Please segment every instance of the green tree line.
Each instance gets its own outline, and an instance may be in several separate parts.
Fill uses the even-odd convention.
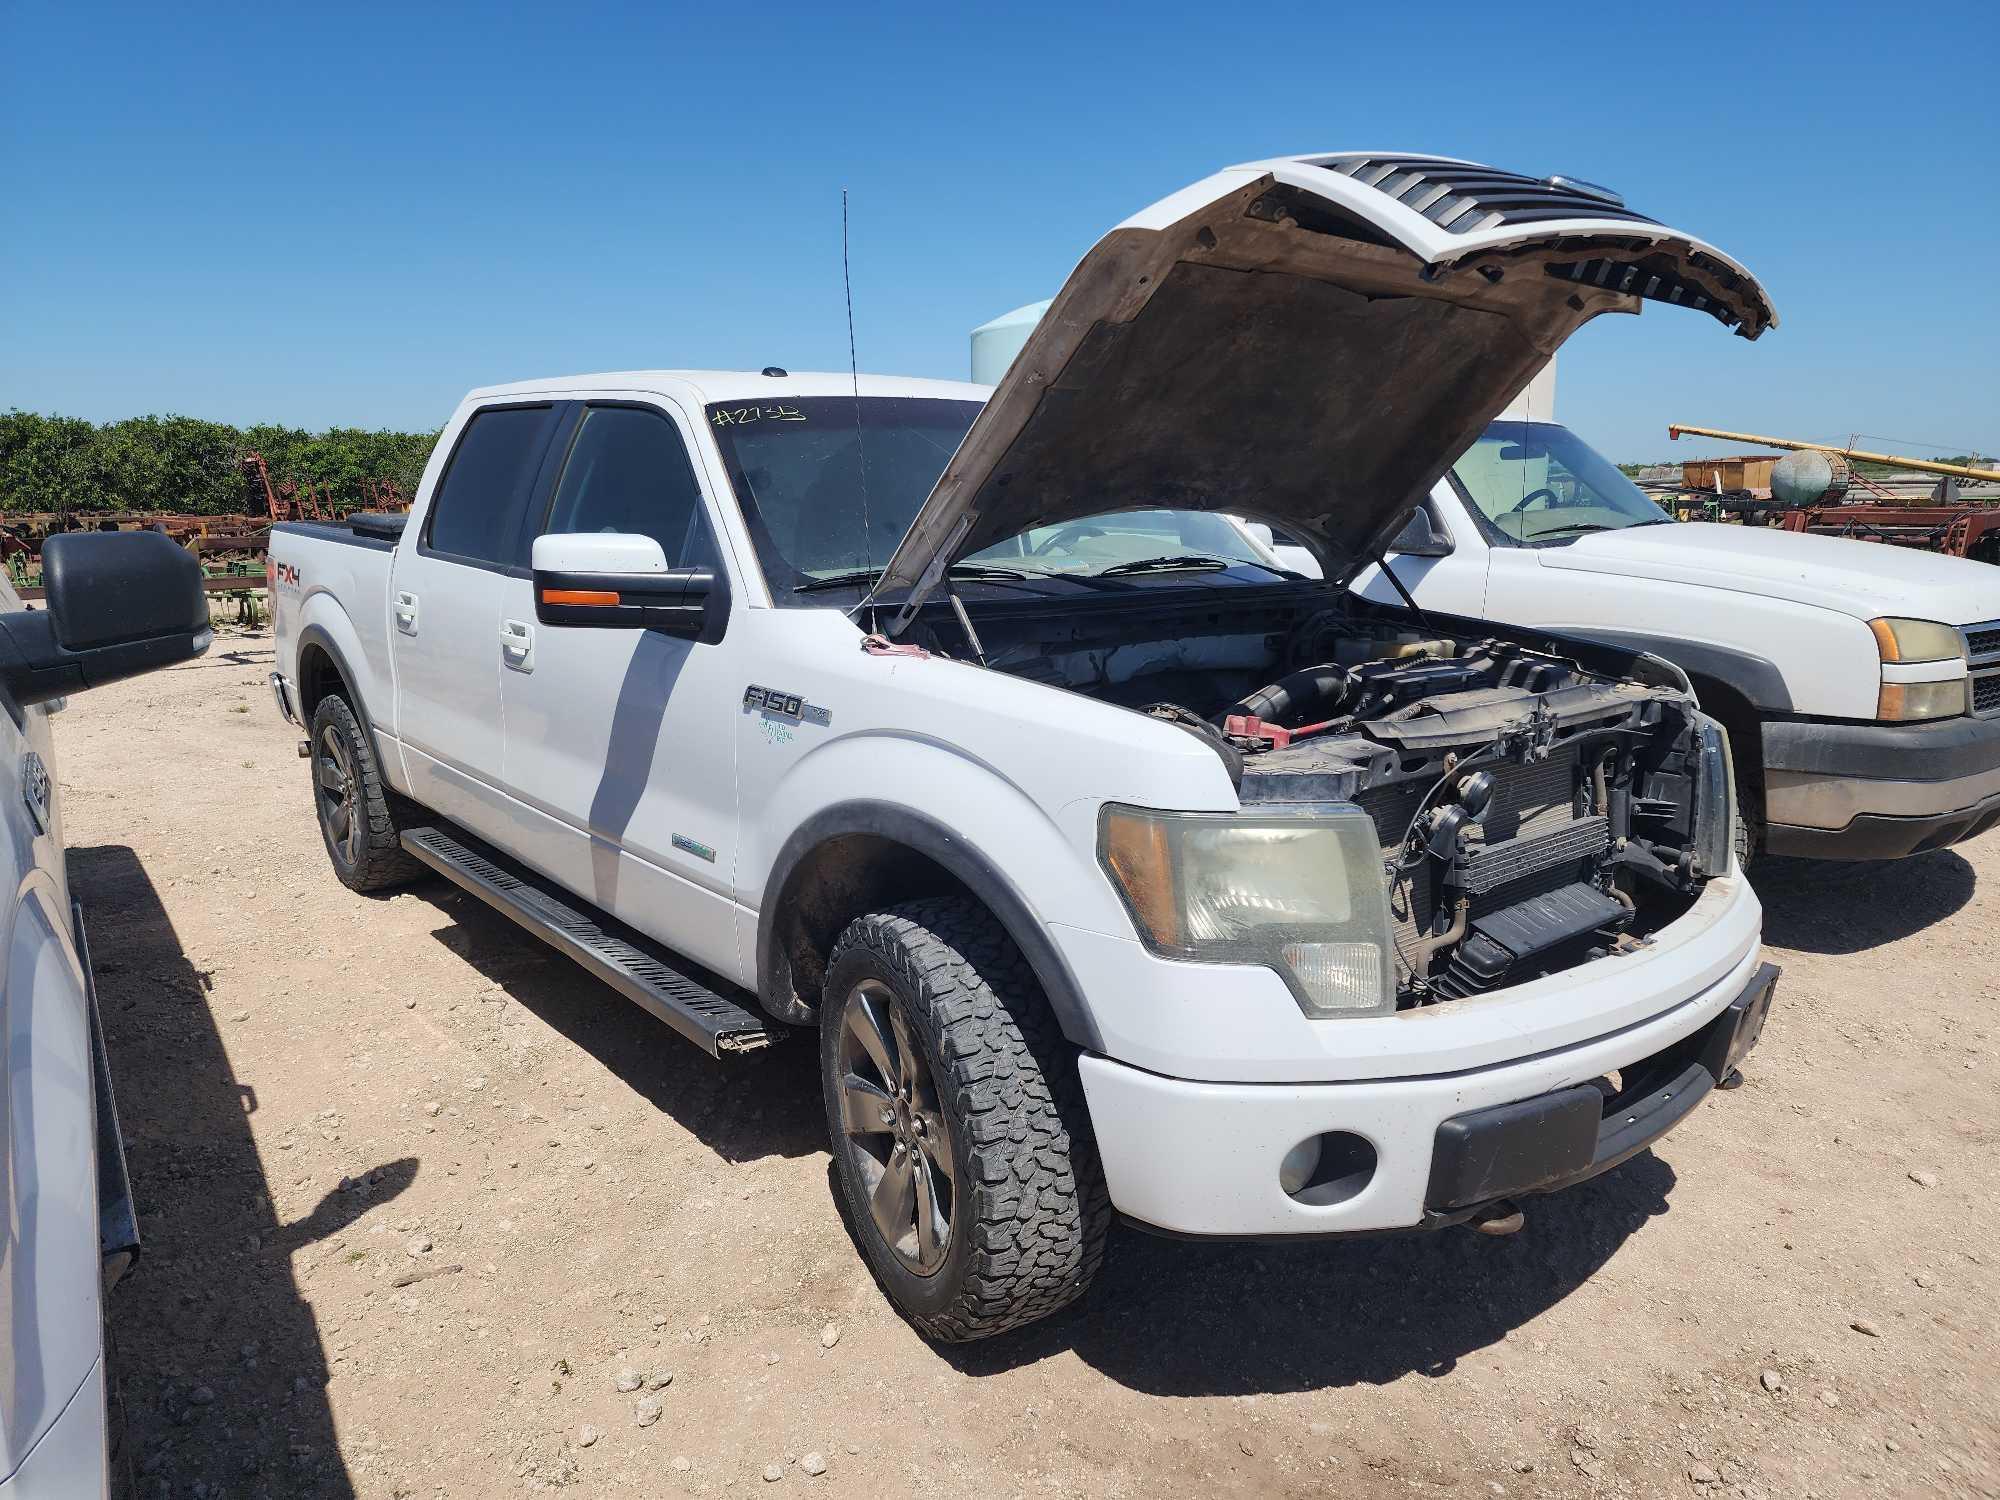
[[[406,499],[412,496],[438,434],[333,428],[317,433],[269,424],[241,428],[179,415],[137,417],[98,425],[76,418],[13,410],[0,413],[0,512],[138,511],[199,514],[264,511],[262,490],[246,478],[239,462],[247,451],[262,453],[274,485],[288,480],[330,487],[337,502],[358,508],[365,504],[363,481],[392,480]]]

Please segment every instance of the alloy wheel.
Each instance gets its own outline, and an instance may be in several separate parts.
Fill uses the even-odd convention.
[[[868,1201],[869,1214],[884,1241],[910,1271],[928,1276],[941,1267],[951,1244],[956,1165],[931,1072],[889,987],[878,980],[865,979],[856,984],[843,1001],[837,1055],[842,1147]]]
[[[360,852],[360,820],[356,806],[357,783],[350,754],[337,726],[329,724],[321,732],[317,753],[314,759],[314,772],[321,817],[329,839],[344,862],[349,865],[356,863]]]

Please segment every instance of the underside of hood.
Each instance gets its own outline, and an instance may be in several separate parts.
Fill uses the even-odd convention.
[[[1273,161],[1228,170],[1161,201],[1106,235],[1073,272],[983,410],[889,563],[877,589],[910,588],[912,610],[953,561],[1030,529],[1118,510],[1159,506],[1250,515],[1301,538],[1338,581],[1358,570],[1451,464],[1580,325],[1604,311],[1637,312],[1643,297],[1698,306],[1752,338],[1775,319],[1760,287],[1740,266],[1696,240],[1600,202],[1564,217],[1486,209],[1446,228],[1415,207],[1431,189],[1421,173],[1369,180],[1356,166],[1390,160],[1485,172],[1436,159],[1347,157]]]

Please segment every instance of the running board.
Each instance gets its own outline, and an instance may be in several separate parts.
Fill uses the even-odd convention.
[[[750,1051],[770,1045],[776,1037],[765,1021],[672,967],[659,956],[605,930],[596,919],[574,909],[535,876],[513,864],[474,850],[452,833],[436,827],[418,827],[403,832],[400,843],[415,858],[479,898],[567,956],[712,1055]]]

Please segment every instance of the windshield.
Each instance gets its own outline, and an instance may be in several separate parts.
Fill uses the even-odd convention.
[[[1613,465],[1564,427],[1543,423],[1495,421],[1452,470],[1479,513],[1507,540],[1530,544],[1567,541],[1590,532],[1666,522],[1671,519]]]
[[[760,403],[720,403],[707,407],[708,419],[777,603],[815,604],[813,586],[883,569],[978,413],[981,403],[922,397],[824,397]],[[965,560],[965,573],[1036,578],[1091,577],[1248,564],[1271,571],[1253,544],[1223,515],[1162,508],[1119,512],[1029,530]]]

